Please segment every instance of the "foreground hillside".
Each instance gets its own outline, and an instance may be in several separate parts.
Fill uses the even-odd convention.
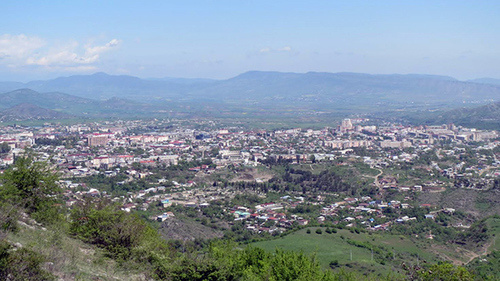
[[[247,247],[230,241],[217,239],[208,243],[197,240],[192,243],[163,239],[153,225],[149,224],[136,214],[122,211],[118,206],[104,199],[89,198],[68,208],[59,204],[58,195],[60,190],[56,183],[57,177],[45,162],[34,162],[32,158],[19,158],[14,166],[3,173],[0,194],[1,245],[0,250],[0,277],[7,280],[174,280],[360,280],[374,278],[381,280],[436,280],[473,280],[471,274],[464,267],[457,267],[447,263],[435,264],[422,268],[412,265],[404,265],[400,273],[388,274],[365,264],[375,261],[383,266],[393,258],[405,258],[403,251],[395,251],[393,247],[408,247],[409,252],[421,253],[410,244],[405,246],[404,238],[390,240],[376,235],[369,241],[369,234],[363,237],[349,234],[346,230],[335,230],[331,238],[322,236],[315,242],[329,242],[344,250],[350,249],[341,239],[354,247],[352,260],[356,259],[360,263],[345,263],[345,257],[329,263],[335,270],[325,268],[324,250],[317,250],[318,259],[308,253],[286,250],[291,244],[279,245],[283,248],[270,252],[254,246]],[[308,235],[322,235],[318,230],[311,234],[302,230],[283,239],[295,239],[296,235],[302,236],[301,241],[305,245]],[[369,277],[347,270],[356,267],[362,268]],[[366,252],[368,248],[375,254],[370,261]],[[375,276],[368,272],[379,272]]]

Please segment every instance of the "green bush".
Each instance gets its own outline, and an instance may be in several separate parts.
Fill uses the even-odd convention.
[[[57,184],[58,176],[47,162],[40,161],[36,161],[33,155],[27,155],[29,156],[17,158],[14,165],[5,171],[0,177],[0,182],[4,185],[0,192],[0,201],[5,202],[9,202],[17,207],[23,209],[37,221],[47,223],[53,223],[63,218],[58,207],[57,195],[62,191]]]
[[[474,276],[462,266],[455,266],[451,264],[446,262],[434,264],[424,268],[420,268],[417,266],[409,266],[403,265],[403,269],[405,270],[409,280],[433,281],[435,280],[446,281],[470,281],[474,280]]]
[[[334,260],[332,261],[331,261],[329,265],[330,267],[330,268],[334,269],[339,266],[339,264],[338,260]]]
[[[24,248],[13,250],[11,246],[7,242],[2,240],[0,243],[0,280],[29,280],[38,281],[53,280],[55,279],[53,275],[42,269],[41,264],[46,261],[42,256],[31,250]]]
[[[19,215],[17,207],[12,205],[8,203],[1,203],[0,201],[0,230],[17,232],[19,226],[17,222]]]
[[[121,211],[118,207],[104,203],[100,203],[95,205],[90,201],[75,208],[71,213],[70,234],[75,236],[88,243],[96,245],[107,250],[108,255],[113,258],[122,261],[134,258],[139,259],[145,259],[152,254],[152,252],[166,247],[166,244],[161,241],[156,230],[152,228],[136,215]]]

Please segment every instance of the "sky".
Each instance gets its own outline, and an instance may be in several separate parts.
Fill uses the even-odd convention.
[[[484,77],[500,78],[500,1],[412,1],[408,0],[324,1],[239,0],[159,1],[89,1],[18,1],[3,1],[0,13],[0,81],[26,81],[100,72],[117,75],[131,75],[145,78],[176,77],[226,79],[251,70],[292,72],[353,72],[377,74],[408,73],[446,75],[462,80]]]

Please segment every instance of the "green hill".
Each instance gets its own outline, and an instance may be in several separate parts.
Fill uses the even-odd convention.
[[[468,127],[472,127],[490,129],[500,129],[500,102],[495,102],[483,106],[472,108],[462,108],[449,111],[442,114],[438,116],[434,119],[434,123],[438,124],[451,123]]]
[[[277,248],[302,252],[315,255],[323,268],[345,268],[362,273],[371,272],[381,276],[396,272],[401,275],[405,273],[401,268],[401,264],[416,264],[425,261],[431,263],[448,260],[448,261],[465,262],[467,258],[454,250],[457,249],[443,245],[435,245],[429,241],[415,240],[405,236],[382,233],[371,233],[357,232],[341,229],[334,233],[329,234],[324,227],[312,227],[300,230],[284,237],[272,240],[253,243],[252,245],[271,251]],[[316,233],[316,229],[322,229],[321,234]],[[306,233],[309,228],[310,233]]]
[[[75,117],[71,115],[53,110],[43,108],[32,104],[27,103],[23,103],[4,110],[0,112],[0,121],[13,121],[36,120],[64,119]]]
[[[120,98],[112,98],[103,101],[84,98],[58,92],[41,93],[30,89],[20,89],[9,92],[0,94],[0,109],[4,109],[4,120],[23,120],[46,119],[63,119],[71,116],[82,117],[119,117],[142,116],[152,116],[158,108],[152,105]]]

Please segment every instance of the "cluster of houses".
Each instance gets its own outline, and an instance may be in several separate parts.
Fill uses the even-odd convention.
[[[13,126],[0,126],[0,144],[5,144],[10,148],[0,154],[0,167],[6,167],[14,162],[15,158],[25,153],[25,148],[30,147],[43,159],[50,159],[58,168],[66,179],[102,175],[113,178],[118,175],[126,175],[126,180],[117,185],[140,179],[147,179],[153,174],[137,167],[161,167],[209,159],[211,164],[203,164],[187,168],[187,173],[209,174],[235,166],[256,166],[265,165],[266,161],[287,161],[293,163],[310,163],[343,157],[347,154],[379,170],[400,163],[410,163],[429,151],[435,153],[439,159],[457,159],[451,167],[444,167],[434,161],[424,168],[453,179],[467,178],[472,180],[463,182],[466,188],[484,188],[500,175],[500,161],[496,154],[481,154],[481,151],[492,151],[500,144],[498,132],[459,127],[452,124],[439,126],[407,126],[392,124],[377,127],[369,124],[367,119],[346,119],[337,127],[329,127],[317,130],[296,128],[285,130],[247,130],[237,127],[213,129],[213,122],[201,130],[207,121],[199,121],[196,127],[182,126],[160,126],[161,121],[120,121],[73,125],[69,126],[48,124],[39,127]],[[408,204],[399,202],[384,202],[367,198],[349,198],[331,205],[324,206],[318,218],[305,218],[299,214],[286,215],[287,211],[297,205],[312,203],[308,198],[284,198],[278,203],[260,205],[249,208],[241,206],[230,209],[236,220],[245,220],[248,229],[259,231],[281,231],[295,224],[302,225],[308,224],[310,220],[344,222],[348,225],[362,225],[373,230],[384,229],[395,223],[405,223],[415,218],[402,217],[392,221],[384,221],[383,208],[409,208]],[[87,196],[107,196],[123,204],[123,210],[146,209],[152,204],[167,206],[174,203],[190,207],[199,207],[211,201],[234,196],[235,190],[224,190],[191,181],[181,183],[167,179],[161,179],[148,188],[115,198],[95,186],[88,186],[77,181],[63,180],[61,184],[65,190],[68,206]],[[402,192],[419,191],[442,191],[445,185],[439,181],[402,187],[390,176],[375,177],[374,184],[382,189],[397,189]],[[355,155],[357,149],[375,150],[383,153],[376,157]],[[457,144],[450,148],[436,148],[435,144],[442,140]],[[469,165],[465,156],[471,149],[474,153],[475,165]],[[155,219],[165,220],[174,215],[165,212]],[[349,214],[340,218],[338,213]]]

